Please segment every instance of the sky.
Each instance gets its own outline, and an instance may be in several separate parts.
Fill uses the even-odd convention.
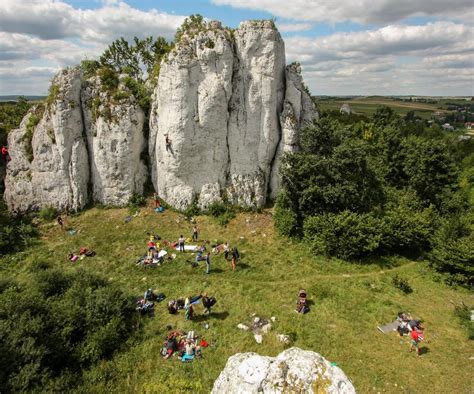
[[[391,95],[474,96],[474,0],[213,0],[0,0],[0,94],[45,95],[52,77],[59,69],[77,64],[84,59],[95,59],[114,39],[153,36],[163,36],[171,40],[177,27],[191,14],[201,14],[207,19],[216,19],[230,27],[237,27],[241,20],[273,18],[285,42],[287,64],[298,60],[302,66],[303,77],[313,95]]]

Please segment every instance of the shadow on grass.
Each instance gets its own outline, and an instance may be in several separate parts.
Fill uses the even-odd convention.
[[[239,263],[236,264],[236,269],[245,270],[247,270],[251,268],[251,266],[247,264],[239,262]]]
[[[199,315],[194,317],[193,321],[198,322],[202,322],[207,320],[211,318],[214,319],[220,320],[224,320],[229,316],[229,312],[225,311],[221,312],[212,312],[208,315]]]
[[[430,349],[428,347],[424,346],[425,347],[421,347],[420,350],[420,356],[426,354],[430,352]]]

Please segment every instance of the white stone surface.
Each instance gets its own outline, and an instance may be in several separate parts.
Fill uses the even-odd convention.
[[[271,167],[280,138],[280,133],[279,115],[282,109],[285,87],[285,50],[283,40],[271,21],[249,21],[241,23],[235,33],[235,58],[232,99],[230,105],[230,115],[228,135],[230,154],[230,165],[229,170],[230,180],[228,188],[230,201],[238,205],[255,206],[262,206],[266,200]]]
[[[94,77],[84,82],[81,99],[84,116],[84,128],[88,146],[92,186],[92,197],[94,201],[107,205],[123,206],[127,204],[133,193],[142,194],[147,174],[147,170],[141,156],[146,144],[143,132],[145,115],[133,96],[114,102],[108,92],[103,91],[98,77]],[[92,102],[98,96],[100,100],[98,115],[92,109]],[[126,87],[120,84],[119,90],[127,91]],[[110,115],[104,116],[107,111]]]
[[[219,201],[226,182],[226,173],[228,166],[227,132],[228,116],[228,103],[232,94],[233,48],[230,32],[217,25],[212,29],[202,32],[191,38],[185,35],[166,61],[162,61],[157,87],[155,91],[150,122],[150,150],[153,167],[153,182],[158,193],[169,203],[178,208],[184,208],[192,202],[194,198],[200,196],[199,205],[204,208],[214,201]],[[165,140],[167,134],[172,142],[170,151],[166,149]]]
[[[355,389],[351,382],[340,368],[332,365],[319,354],[311,351],[306,351],[293,347],[281,353],[275,358],[261,356],[255,353],[239,353],[229,358],[225,367],[215,382],[212,390],[212,394],[283,393],[292,392],[307,393],[354,394]]]
[[[301,66],[297,63],[293,63],[286,67],[286,82],[285,97],[283,105],[283,109],[280,115],[281,135],[281,139],[275,157],[272,168],[272,173],[270,182],[271,198],[275,198],[281,187],[281,178],[279,174],[279,169],[283,155],[288,152],[296,152],[299,148],[299,133],[302,128],[307,127],[320,117],[310,96],[305,90],[301,74]]]
[[[77,68],[63,70],[54,77],[52,84],[58,88],[57,93],[54,99],[45,109],[41,119],[34,129],[31,142],[33,154],[33,159],[30,164],[26,151],[29,140],[25,136],[31,112],[23,120],[19,129],[11,132],[8,141],[11,160],[8,164],[6,179],[5,199],[10,210],[20,212],[48,207],[54,207],[61,210],[80,210],[87,202],[87,187],[89,180],[89,166],[86,145],[82,134],[83,124],[80,103],[80,94],[82,79],[81,71]]]

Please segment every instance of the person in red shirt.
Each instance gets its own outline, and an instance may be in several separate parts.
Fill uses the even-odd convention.
[[[3,159],[5,162],[9,161],[9,155],[8,148],[6,146],[2,146],[1,151]]]
[[[423,333],[422,331],[418,329],[414,329],[411,333],[411,341],[410,352],[411,352],[415,349],[418,356],[420,356],[420,349],[419,345],[420,343],[424,338]]]

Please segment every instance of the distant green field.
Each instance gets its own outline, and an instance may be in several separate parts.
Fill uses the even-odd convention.
[[[322,110],[339,110],[344,103],[346,103],[350,105],[352,111],[357,114],[369,116],[373,114],[379,106],[390,106],[397,114],[404,115],[410,111],[414,111],[417,116],[427,119],[436,111],[451,112],[447,110],[447,103],[458,103],[456,104],[466,103],[466,100],[456,99],[442,99],[436,103],[408,102],[387,98],[379,97],[381,98],[359,98],[319,100],[318,103]]]

